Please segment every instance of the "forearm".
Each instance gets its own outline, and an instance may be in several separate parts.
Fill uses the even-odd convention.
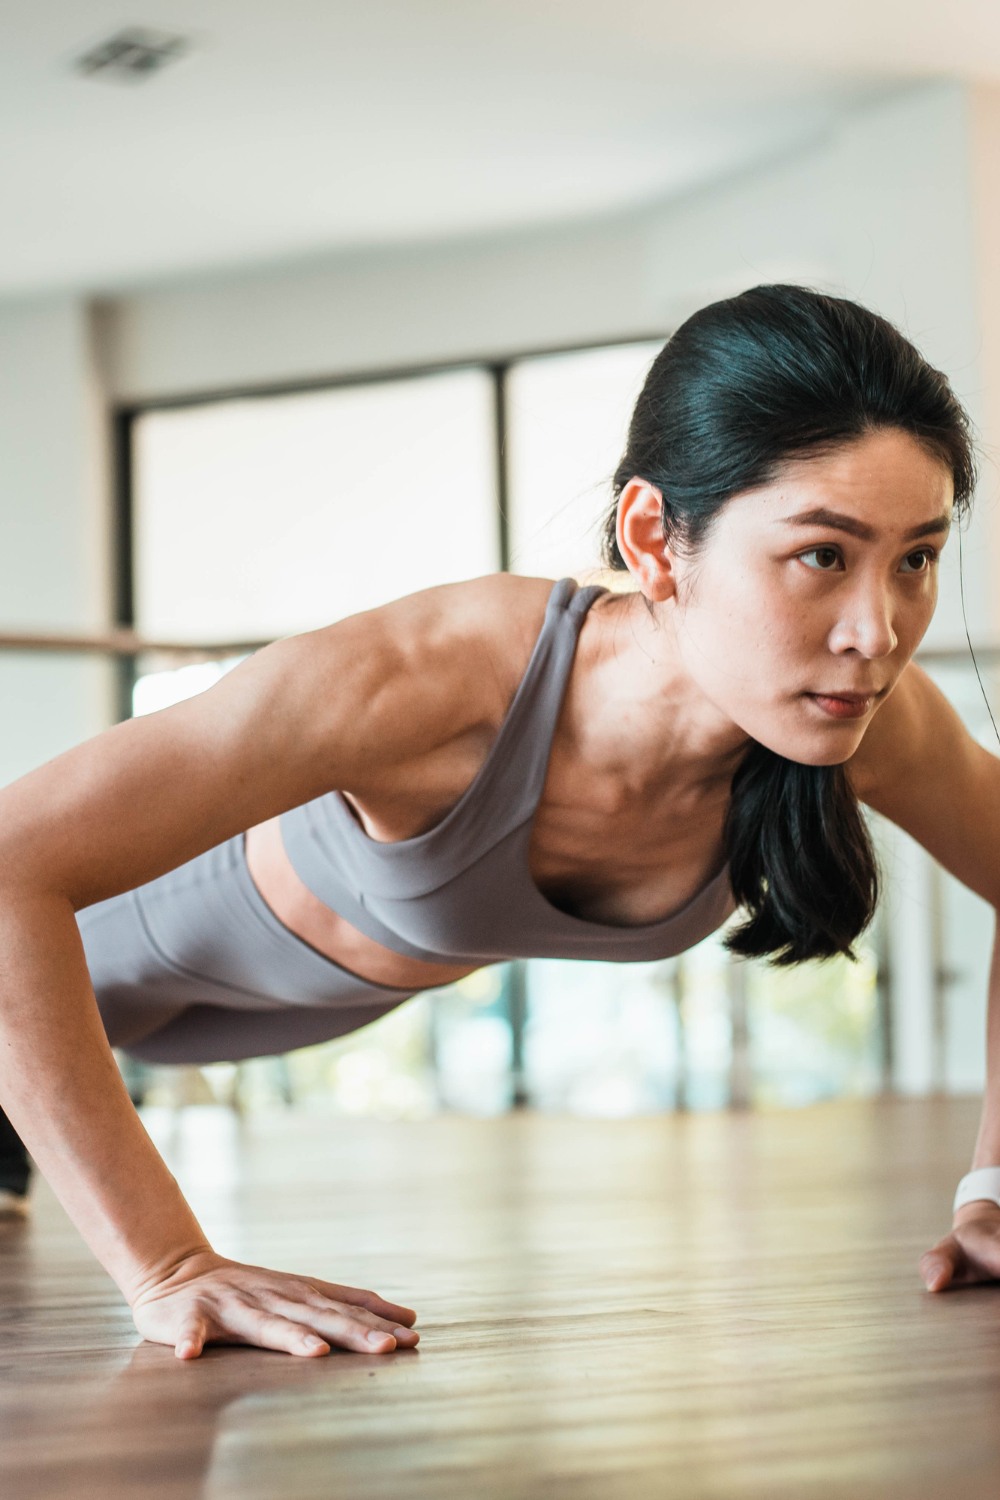
[[[986,1079],[979,1128],[970,1168],[1000,1165],[1000,921],[995,926],[993,951],[988,988],[988,1003],[986,1037]]]
[[[133,1108],[104,1033],[71,903],[56,894],[7,890],[0,891],[0,1103],[89,1247],[129,1300],[191,1252],[207,1245],[205,1235]]]

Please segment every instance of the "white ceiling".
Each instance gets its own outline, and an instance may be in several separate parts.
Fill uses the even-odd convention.
[[[64,287],[103,290],[205,269],[277,261],[339,248],[479,233],[609,213],[676,194],[813,136],[846,111],[907,82],[940,75],[1000,77],[1000,5],[990,0],[846,0],[821,8],[790,0],[463,0],[68,0],[0,1],[0,296]],[[192,50],[162,73],[136,85],[82,78],[72,70],[73,57],[125,25],[145,25],[190,36]]]

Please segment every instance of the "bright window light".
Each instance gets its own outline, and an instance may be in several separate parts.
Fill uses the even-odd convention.
[[[529,359],[514,365],[508,377],[507,399],[511,565],[514,572],[540,577],[590,577],[600,568],[600,525],[611,502],[611,479],[623,453],[631,413],[647,372],[663,341],[651,341]]]
[[[295,395],[255,397],[145,413],[134,428],[136,623],[142,634],[183,641],[220,641],[276,637],[315,628],[423,588],[497,570],[498,544],[493,451],[493,387],[487,371],[464,370]]]

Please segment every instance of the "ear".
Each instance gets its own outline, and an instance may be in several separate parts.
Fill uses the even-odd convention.
[[[660,490],[638,477],[634,477],[623,487],[618,504],[616,526],[617,541],[620,553],[630,573],[635,577],[644,596],[652,602],[661,602],[675,595],[676,587],[672,555],[663,534],[662,517],[662,496]]]

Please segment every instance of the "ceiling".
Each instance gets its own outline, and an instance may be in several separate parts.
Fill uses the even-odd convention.
[[[281,0],[36,0],[32,7],[0,0],[0,296],[67,288],[102,291],[209,269],[271,263],[339,249],[479,234],[609,214],[690,190],[821,133],[846,112],[916,80],[939,76],[1000,77],[1000,5],[982,0],[839,0],[836,8],[803,6],[800,0],[659,0]],[[190,38],[188,53],[140,83],[81,77],[72,64],[78,55],[128,24],[153,27]]]

